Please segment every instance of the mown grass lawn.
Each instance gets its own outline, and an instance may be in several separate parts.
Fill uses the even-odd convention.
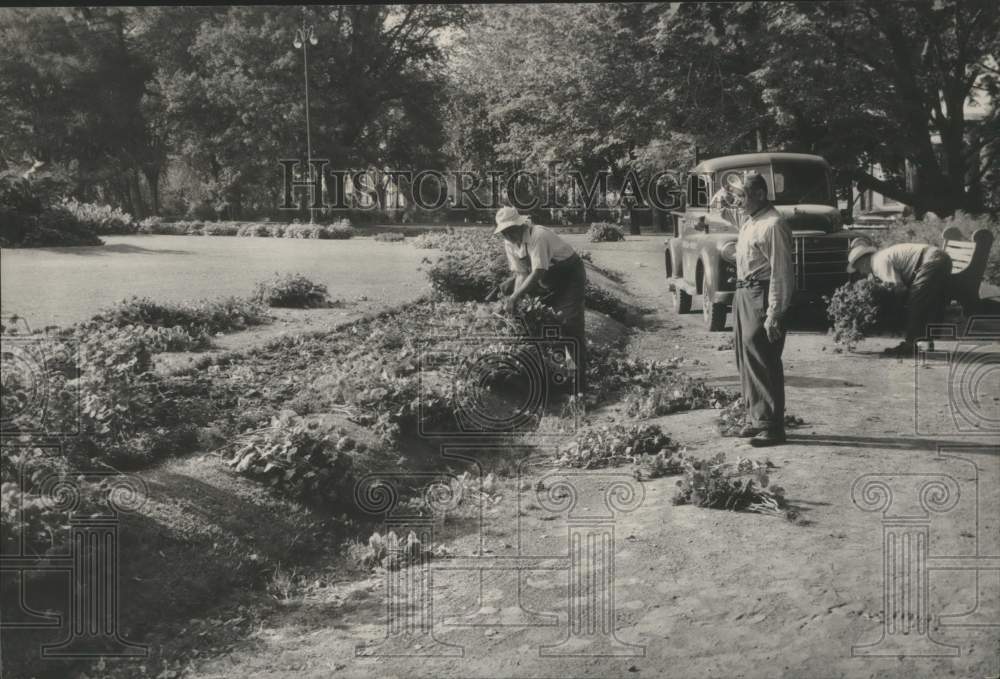
[[[408,242],[394,243],[376,242],[369,238],[342,241],[135,235],[105,237],[105,246],[3,250],[0,254],[0,309],[3,315],[17,314],[26,318],[31,327],[62,326],[87,319],[103,307],[132,295],[147,296],[161,302],[250,294],[255,282],[276,272],[299,272],[328,287],[332,298],[350,301],[363,296],[374,302],[390,305],[414,299],[427,290],[426,276],[417,269],[428,252],[411,247]]]

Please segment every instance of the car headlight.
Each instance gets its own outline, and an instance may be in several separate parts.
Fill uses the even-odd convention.
[[[723,259],[729,262],[735,262],[736,258],[736,245],[735,241],[730,241],[721,246],[720,250],[720,254]]]

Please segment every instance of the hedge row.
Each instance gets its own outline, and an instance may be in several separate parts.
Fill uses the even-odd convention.
[[[293,223],[289,224],[228,221],[217,222],[191,221],[165,222],[155,216],[141,221],[138,228],[139,233],[149,234],[250,237],[294,238],[303,239],[348,239],[354,236],[354,229],[349,221],[343,220],[329,225]]]

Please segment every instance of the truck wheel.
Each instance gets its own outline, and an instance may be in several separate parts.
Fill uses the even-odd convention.
[[[674,301],[677,313],[680,314],[685,314],[691,312],[692,300],[692,296],[685,291],[675,286],[674,291]]]
[[[702,309],[704,321],[707,329],[714,332],[724,330],[728,309],[728,305],[723,303],[716,303],[712,302],[714,290],[712,288],[711,282],[703,277],[702,291],[703,289]]]

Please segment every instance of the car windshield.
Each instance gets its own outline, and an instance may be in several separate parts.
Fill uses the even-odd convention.
[[[790,205],[807,203],[831,205],[829,181],[827,170],[823,165],[812,163],[775,163],[773,167],[774,199],[775,204],[784,205]]]

